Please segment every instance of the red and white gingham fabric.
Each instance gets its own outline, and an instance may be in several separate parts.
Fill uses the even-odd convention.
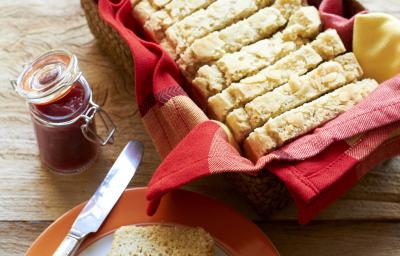
[[[99,11],[102,18],[119,32],[130,48],[135,65],[136,95],[139,108],[145,124],[160,154],[164,159],[154,174],[149,184],[147,195],[149,202],[148,214],[154,213],[163,195],[169,191],[201,177],[221,172],[238,172],[256,175],[261,171],[270,171],[283,182],[290,192],[299,210],[299,223],[306,223],[320,211],[336,199],[352,186],[370,169],[377,163],[400,153],[400,75],[383,83],[365,100],[352,109],[310,133],[295,140],[289,144],[261,158],[255,164],[243,157],[229,144],[226,133],[217,123],[210,121],[200,108],[189,98],[186,92],[190,92],[190,88],[184,88],[179,71],[172,59],[156,43],[144,40],[145,32],[132,16],[130,0],[99,0]],[[325,28],[336,28],[349,50],[351,46],[354,16],[349,19],[342,16],[349,12],[343,4],[349,2],[342,0],[324,0],[319,7]]]

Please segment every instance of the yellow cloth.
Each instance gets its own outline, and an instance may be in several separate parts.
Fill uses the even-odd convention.
[[[364,71],[364,76],[373,78],[380,82],[382,82],[400,73],[400,21],[396,18],[390,15],[381,13],[370,13],[356,16],[353,35],[353,51]]]

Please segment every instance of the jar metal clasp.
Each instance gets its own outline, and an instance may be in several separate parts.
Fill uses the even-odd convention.
[[[82,132],[86,139],[94,143],[99,144],[103,146],[107,144],[113,144],[114,140],[114,134],[116,130],[116,126],[107,112],[103,110],[100,106],[95,103],[90,99],[89,103],[89,107],[84,113],[80,115],[80,118],[84,118],[85,122],[81,127]],[[106,130],[106,136],[102,137],[94,130],[92,129],[90,125],[94,120],[96,114],[99,116]]]

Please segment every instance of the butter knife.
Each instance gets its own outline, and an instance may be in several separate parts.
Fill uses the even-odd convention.
[[[78,216],[68,234],[61,243],[53,255],[54,256],[70,256],[74,255],[80,244],[86,237],[89,234],[97,231],[120,197],[134,175],[141,161],[143,153],[143,144],[138,141],[130,141],[125,147],[94,194],[87,203]]]

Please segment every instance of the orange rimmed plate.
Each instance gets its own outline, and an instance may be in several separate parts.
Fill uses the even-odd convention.
[[[178,190],[173,191],[164,196],[158,210],[154,216],[146,216],[147,202],[145,198],[146,188],[132,188],[125,191],[97,233],[89,235],[80,248],[78,254],[82,256],[97,256],[106,255],[111,247],[112,233],[119,227],[127,225],[148,225],[153,224],[195,226],[202,227],[212,235],[216,242],[215,255],[230,255],[275,256],[279,254],[271,242],[257,226],[243,216],[232,209],[213,199],[193,192]],[[72,224],[84,205],[84,203],[77,206],[62,216],[47,228],[34,242],[29,249],[26,255],[33,256],[51,255],[68,232]]]

